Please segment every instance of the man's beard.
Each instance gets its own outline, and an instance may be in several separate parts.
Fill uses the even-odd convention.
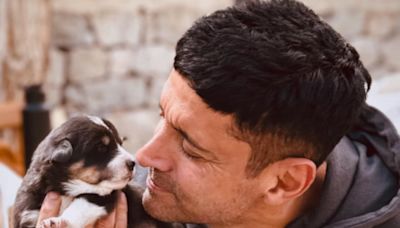
[[[165,192],[159,193],[161,192],[153,191],[148,188],[146,190],[143,197],[143,205],[147,213],[148,213],[155,218],[167,222],[183,222],[181,223],[193,222],[193,215],[193,211],[189,210],[189,205],[193,205],[193,199],[181,190],[177,184],[178,183],[173,182],[171,178],[151,167],[149,171],[149,176],[155,185],[162,189]]]

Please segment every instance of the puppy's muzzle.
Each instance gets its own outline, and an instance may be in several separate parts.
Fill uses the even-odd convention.
[[[135,164],[135,162],[131,160],[127,160],[129,161],[125,161],[127,162],[125,163],[127,168],[129,171],[133,171]]]

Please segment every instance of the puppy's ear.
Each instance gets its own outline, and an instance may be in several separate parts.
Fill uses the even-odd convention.
[[[71,143],[66,139],[64,139],[56,146],[52,154],[51,159],[52,162],[61,163],[63,163],[68,162],[72,155],[73,149]]]

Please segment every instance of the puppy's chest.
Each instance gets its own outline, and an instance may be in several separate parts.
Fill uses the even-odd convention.
[[[70,196],[61,196],[62,201],[61,204],[60,213],[64,212],[66,208],[70,205],[74,198]]]

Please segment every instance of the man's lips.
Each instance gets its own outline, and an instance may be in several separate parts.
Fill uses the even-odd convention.
[[[159,186],[154,182],[150,176],[148,176],[146,182],[148,188],[152,191],[166,192],[166,190]]]

